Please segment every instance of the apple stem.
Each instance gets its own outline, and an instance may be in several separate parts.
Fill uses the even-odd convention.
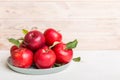
[[[66,49],[72,49],[76,47],[78,43],[77,39],[75,39],[75,40],[67,43],[66,45]]]
[[[54,42],[52,46],[49,46],[49,49],[53,48],[53,47],[59,43],[61,43],[57,41],[55,42]]]
[[[46,49],[45,52],[48,53],[49,49]]]
[[[22,40],[23,42],[24,38],[22,37],[17,39],[18,40]]]

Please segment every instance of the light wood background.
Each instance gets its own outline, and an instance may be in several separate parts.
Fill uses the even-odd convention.
[[[63,34],[63,41],[66,42],[71,41],[75,39],[78,39],[79,43],[76,49],[79,50],[119,50],[120,48],[120,0],[0,0],[0,50],[7,50],[9,49],[11,45],[7,40],[7,39],[12,37],[17,38],[24,35],[21,32],[22,28],[26,29],[31,30],[32,27],[38,27],[38,28],[42,33],[46,29],[50,27],[54,28],[59,31]]]

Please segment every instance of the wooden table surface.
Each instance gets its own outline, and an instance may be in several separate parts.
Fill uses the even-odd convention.
[[[7,39],[12,37],[17,38],[24,35],[21,32],[22,28],[26,29],[31,30],[31,28],[36,27],[41,31],[44,32],[44,30],[50,27],[54,28],[59,31],[63,34],[63,41],[66,42],[71,41],[74,39],[78,39],[79,43],[79,44],[76,49],[79,50],[116,50],[120,49],[120,1],[118,0],[0,0],[0,50],[8,50],[11,45],[7,40]]]

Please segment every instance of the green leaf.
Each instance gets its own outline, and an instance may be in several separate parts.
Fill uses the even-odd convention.
[[[28,32],[28,30],[24,29],[22,29],[23,34],[25,34],[25,36]]]
[[[63,65],[65,64],[63,64],[55,63],[53,67],[59,67]]]
[[[11,38],[9,39],[8,40],[8,41],[15,45],[19,47],[20,44],[19,40],[13,39],[15,38]]]
[[[74,60],[72,61],[76,62],[80,62],[81,58],[79,57],[77,57],[72,59]]]
[[[74,41],[67,43],[66,47],[68,48],[66,49],[72,49],[76,47],[78,43],[77,39],[74,40]]]

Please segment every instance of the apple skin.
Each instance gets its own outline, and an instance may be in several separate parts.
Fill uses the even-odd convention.
[[[54,29],[50,28],[49,28],[45,30],[44,34],[46,41],[46,45],[51,46],[55,43],[53,42],[57,42],[55,41],[60,42],[61,42],[62,38],[62,35]]]
[[[13,45],[12,47],[11,45],[10,52],[11,56],[12,54],[12,52],[17,49],[19,48],[15,45]]]
[[[72,60],[73,54],[73,50],[71,49],[66,49],[66,44],[62,43],[59,43],[57,44],[51,49],[55,52],[56,56],[56,62],[59,63],[65,64],[70,62]]]
[[[54,64],[56,60],[56,56],[54,52],[46,46],[44,46],[44,47],[40,49],[35,53],[34,58],[34,62],[37,67],[38,68],[42,68],[43,69],[47,68],[51,68]]]
[[[35,51],[42,47],[45,43],[45,38],[43,34],[39,31],[35,30],[29,32],[25,35],[24,39],[24,43],[27,47],[28,48],[32,50],[33,51]]]
[[[28,68],[32,65],[33,61],[33,52],[30,50],[26,48],[19,48],[17,49],[12,52],[11,59],[12,64],[17,67],[22,68]]]

